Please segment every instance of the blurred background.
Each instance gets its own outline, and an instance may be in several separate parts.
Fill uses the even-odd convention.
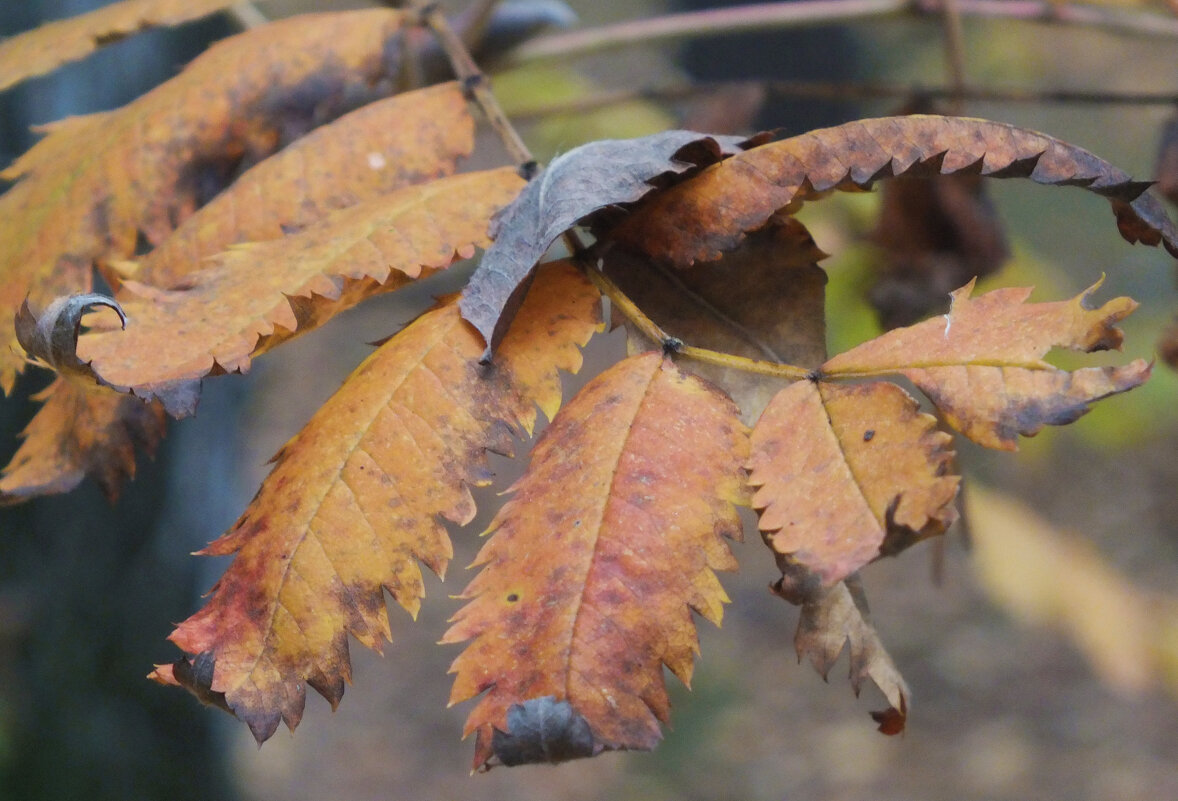
[[[721,629],[701,626],[702,653],[690,693],[671,678],[674,724],[654,754],[613,754],[566,766],[505,769],[469,778],[472,745],[458,739],[468,706],[446,709],[453,647],[437,645],[496,495],[479,493],[483,513],[468,530],[453,531],[457,553],[448,583],[432,580],[417,624],[394,609],[394,642],[383,657],[353,647],[354,682],[336,714],[315,695],[296,735],[282,730],[260,750],[236,720],[143,679],[151,665],[177,656],[165,639],[173,624],[193,613],[224,564],[187,555],[231,526],[265,475],[265,460],[298,429],[378,340],[410,320],[427,297],[461,285],[460,269],[422,287],[373,300],[259,361],[250,376],[208,380],[197,418],[173,426],[164,446],[112,508],[90,481],[71,494],[0,510],[0,799],[457,799],[910,799],[1178,799],[1178,379],[1162,364],[1146,387],[1103,403],[1074,426],[1044,431],[1015,454],[992,454],[959,442],[960,464],[980,491],[967,496],[969,526],[863,571],[876,627],[914,692],[908,731],[895,739],[877,734],[867,712],[883,703],[870,686],[855,700],[840,661],[826,683],[793,655],[797,611],[768,594],[774,562],[755,534],[736,548],[742,572],[723,578],[733,600]],[[757,88],[554,112],[594,92],[752,78],[946,85],[945,50],[938,20],[899,17],[829,28],[724,36],[523,65],[499,73],[494,85],[542,159],[595,138],[635,136],[682,124],[704,130],[777,128],[786,133],[899,111],[907,99],[802,101]],[[1106,203],[1092,194],[1013,181],[986,183],[1013,255],[985,285],[1035,285],[1039,301],[1069,297],[1106,275],[1099,299],[1126,293],[1143,303],[1126,328],[1126,352],[1111,359],[1150,358],[1178,303],[1172,261],[1163,252],[1122,242]],[[1090,29],[966,18],[965,63],[970,84],[1028,89],[1172,92],[1178,40],[1115,35]],[[217,18],[120,42],[82,62],[0,93],[0,164],[34,142],[28,126],[123,104],[174,73],[209,42],[235,32],[231,19]],[[801,212],[827,259],[830,350],[840,350],[882,330],[868,299],[887,256],[874,234],[882,195],[832,196]],[[968,102],[962,112],[1032,127],[1089,149],[1139,178],[1152,177],[1162,124],[1173,111],[1165,106]],[[92,0],[26,0],[0,4],[0,33],[8,35],[103,4]],[[581,28],[701,6],[701,2],[572,2]],[[45,377],[31,374],[0,406],[0,445],[6,464]],[[272,0],[260,6],[273,16],[363,3]],[[587,373],[623,352],[621,331],[591,343]],[[495,458],[504,487],[521,465]]]

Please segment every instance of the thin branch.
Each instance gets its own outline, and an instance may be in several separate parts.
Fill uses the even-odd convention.
[[[234,22],[244,30],[248,30],[260,27],[270,22],[270,18],[252,2],[241,2],[229,8],[227,12]]]
[[[535,167],[535,160],[504,112],[490,88],[489,82],[476,63],[461,39],[453,30],[439,5],[421,0],[414,0],[413,7],[424,25],[431,29],[447,56],[457,77],[462,81],[470,99],[479,106],[491,127],[501,139],[511,159],[529,174]]]
[[[667,102],[693,99],[714,92],[724,92],[747,86],[763,87],[769,94],[784,97],[833,100],[906,99],[919,96],[934,100],[950,100],[959,95],[965,101],[1008,103],[1098,105],[1178,105],[1178,91],[1140,93],[1108,91],[1041,90],[975,86],[955,87],[876,82],[745,81],[678,83],[657,87],[611,90],[588,93],[572,100],[522,107],[511,114],[513,119],[525,121],[561,114],[573,114],[633,101]]]
[[[587,55],[632,46],[733,33],[791,28],[905,15],[936,16],[942,13],[945,0],[799,0],[795,2],[776,2],[666,15],[644,20],[631,21],[538,38],[520,46],[511,54],[510,63],[515,64]],[[1004,18],[1044,24],[1095,27],[1110,33],[1155,38],[1178,38],[1178,18],[1155,13],[1045,0],[957,0],[957,7],[962,17]]]
[[[943,0],[941,19],[950,84],[955,92],[950,104],[951,113],[958,114],[962,113],[964,104],[962,94],[966,86],[965,45],[960,0]]]
[[[612,306],[628,320],[645,336],[653,342],[660,344],[666,352],[705,363],[732,368],[747,372],[795,380],[805,379],[811,376],[812,371],[801,367],[775,362],[752,359],[688,345],[668,334],[655,323],[608,277],[588,263],[588,259],[582,258],[577,260],[586,275],[610,301]]]

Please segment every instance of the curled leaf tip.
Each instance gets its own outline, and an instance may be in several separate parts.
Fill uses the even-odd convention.
[[[127,315],[114,298],[95,292],[60,297],[51,302],[40,314],[34,313],[26,297],[17,315],[15,323],[17,339],[30,358],[42,361],[63,375],[93,375],[88,364],[77,357],[77,343],[84,314],[98,307],[110,308],[118,314],[122,329],[126,329]]]

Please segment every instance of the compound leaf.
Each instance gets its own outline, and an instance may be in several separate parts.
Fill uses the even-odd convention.
[[[513,432],[530,432],[535,419],[535,403],[550,411],[560,404],[559,369],[577,371],[581,360],[578,348],[599,328],[600,302],[596,290],[569,264],[558,264],[540,272],[493,369],[478,365],[483,342],[460,316],[454,299],[420,317],[369,357],[275,458],[276,465],[250,506],[229,532],[206,548],[203,554],[236,556],[203,609],[177,627],[171,638],[188,655],[176,665],[157,670],[155,678],[173,684],[186,675],[205,678],[187,684],[224,704],[248,725],[260,743],[272,735],[281,720],[293,729],[302,717],[306,683],[336,705],[350,676],[347,635],[376,650],[390,634],[383,589],[414,616],[424,591],[417,559],[441,575],[451,555],[451,545],[439,517],[466,524],[476,512],[468,487],[490,482],[485,451],[511,452]]]

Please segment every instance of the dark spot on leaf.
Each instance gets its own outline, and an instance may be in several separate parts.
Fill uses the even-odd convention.
[[[874,438],[875,434],[875,430],[866,430],[863,435],[863,442],[870,442]]]
[[[510,593],[506,598],[507,603],[514,603],[519,601],[519,595],[516,593]]]
[[[593,735],[586,720],[565,701],[558,701],[552,696],[544,696],[510,706],[507,715],[508,732],[494,730],[492,742],[493,755],[505,766],[542,763],[554,764],[578,758],[591,757],[595,751]]]

